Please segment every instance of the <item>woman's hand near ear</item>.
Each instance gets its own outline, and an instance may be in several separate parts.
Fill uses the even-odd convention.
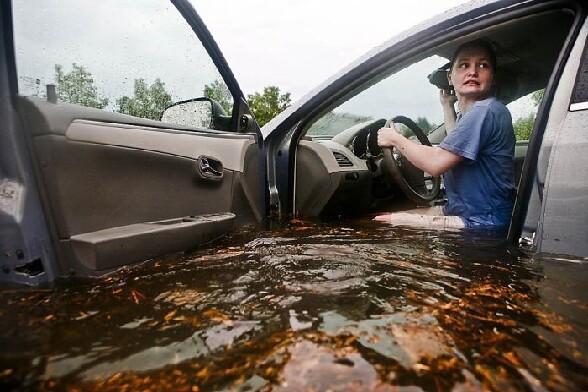
[[[445,90],[440,90],[440,101],[443,109],[445,129],[447,135],[454,129],[456,120],[456,114],[455,110],[454,105],[457,100],[457,97]]]

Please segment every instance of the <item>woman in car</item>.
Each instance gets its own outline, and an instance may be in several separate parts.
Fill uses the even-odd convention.
[[[414,143],[397,132],[393,124],[388,128],[381,128],[378,133],[378,144],[382,147],[396,147],[413,165],[434,176],[443,175],[447,199],[447,203],[443,208],[437,207],[411,210],[403,213],[392,213],[376,216],[375,220],[398,225],[438,228],[506,229],[509,225],[514,198],[514,155],[515,139],[510,111],[494,97],[492,92],[496,68],[496,56],[490,44],[481,39],[461,45],[452,56],[448,79],[455,92],[460,115],[456,117],[453,100],[443,90],[439,95],[444,111],[447,136],[438,146],[427,146]]]

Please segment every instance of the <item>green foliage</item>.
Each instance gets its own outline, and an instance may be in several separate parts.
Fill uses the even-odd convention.
[[[165,89],[165,84],[158,77],[152,85],[148,86],[144,79],[141,78],[134,81],[134,92],[133,97],[124,96],[116,100],[118,107],[118,112],[127,114],[142,118],[146,118],[150,119],[159,120],[163,111],[173,103],[170,95]]]
[[[542,90],[538,90],[532,93],[531,97],[536,108],[537,107],[538,107],[543,98],[545,91],[545,89],[540,89]]]
[[[211,99],[219,103],[226,113],[232,113],[233,105],[233,97],[225,83],[219,80],[215,80],[210,84],[204,86],[203,96]]]
[[[528,140],[532,132],[535,119],[535,114],[531,114],[524,118],[518,118],[513,124],[514,131],[516,140]]]
[[[94,85],[92,74],[83,67],[73,63],[72,69],[68,74],[64,73],[62,66],[57,64],[55,66],[56,92],[59,100],[70,103],[84,105],[82,106],[102,109],[108,105],[108,98],[103,98],[98,96],[97,88]]]
[[[522,140],[529,140],[530,136],[531,135],[536,117],[535,113],[530,113],[527,117],[519,118],[513,123],[513,127],[515,135],[517,141]],[[533,102],[534,107],[537,108],[541,102],[543,98],[545,90],[541,89],[536,91],[531,94],[531,98]]]
[[[418,117],[416,123],[424,132],[425,134],[429,134],[431,132],[437,127],[435,124],[431,124],[426,117]]]
[[[279,88],[275,86],[266,86],[263,91],[263,95],[257,92],[252,95],[248,95],[248,103],[259,125],[262,126],[269,122],[273,118],[288,107],[291,102],[290,93],[280,94]]]

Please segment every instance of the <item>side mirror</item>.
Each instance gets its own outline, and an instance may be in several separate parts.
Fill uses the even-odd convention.
[[[161,116],[161,121],[176,124],[199,128],[222,130],[230,130],[231,124],[231,116],[228,116],[222,107],[219,103],[209,98],[202,97],[176,103],[165,109]]]

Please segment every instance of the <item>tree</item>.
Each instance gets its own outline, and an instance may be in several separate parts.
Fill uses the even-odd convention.
[[[433,124],[430,123],[426,117],[418,117],[416,123],[421,129],[426,134],[428,134],[434,130],[437,126]]]
[[[519,118],[513,123],[513,127],[516,139],[517,140],[528,140],[532,132],[536,116],[534,112],[527,116],[528,117]],[[537,108],[542,101],[545,90],[541,89],[536,91],[531,94],[531,98],[533,102],[534,107]]]
[[[219,80],[215,80],[209,85],[205,85],[203,93],[204,97],[209,98],[219,103],[227,113],[232,113],[233,105],[233,97],[225,83]]]
[[[124,96],[117,100],[118,112],[132,115],[138,117],[159,120],[164,110],[173,103],[171,96],[165,89],[165,84],[159,78],[155,79],[154,83],[149,87],[143,78],[134,80],[134,92],[133,97]]]
[[[252,95],[248,95],[248,103],[259,125],[262,126],[269,122],[274,117],[289,106],[291,101],[289,93],[280,94],[279,88],[275,86],[264,87],[263,94],[257,92]]]
[[[65,74],[61,65],[56,64],[55,67],[56,92],[59,100],[75,104],[79,104],[84,106],[102,109],[108,105],[108,98],[99,97],[96,86],[94,86],[94,81],[90,72],[83,67],[73,63],[72,69],[69,73]]]
[[[545,89],[541,89],[532,93],[531,97],[533,101],[535,107],[538,107],[542,100],[544,95]]]
[[[516,140],[528,140],[532,132],[535,119],[535,114],[530,114],[529,116],[522,118],[518,118],[513,124],[514,131]]]

